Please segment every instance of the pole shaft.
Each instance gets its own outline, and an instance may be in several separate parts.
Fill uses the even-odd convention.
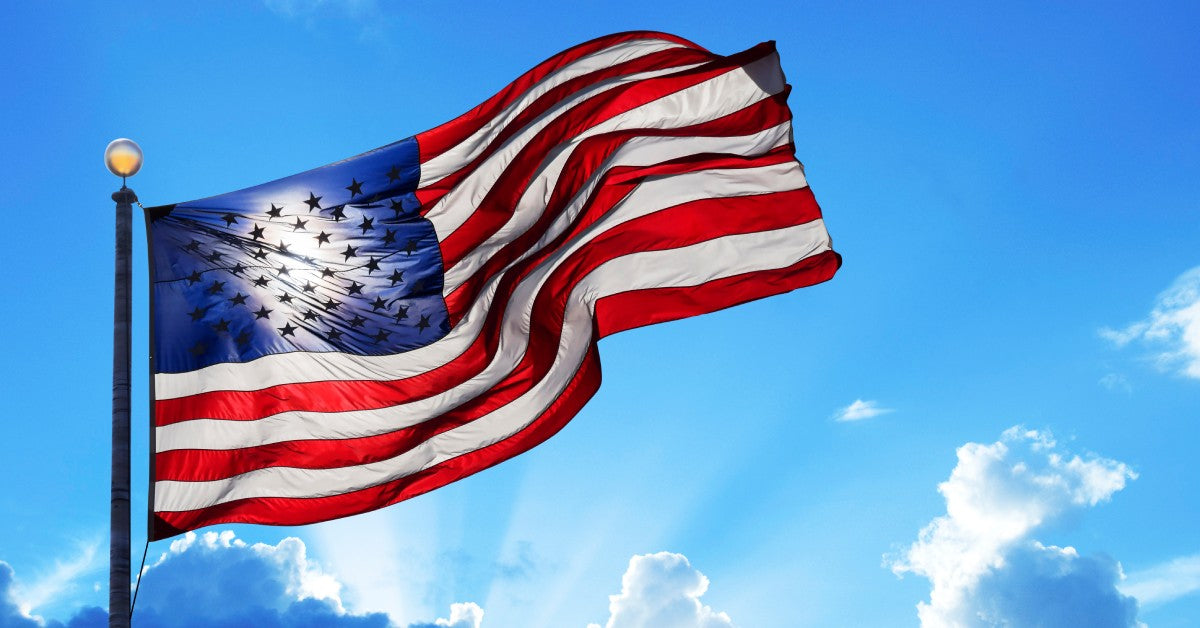
[[[116,230],[113,353],[112,438],[110,529],[109,628],[128,628],[130,624],[130,417],[131,350],[130,337],[131,315],[131,254],[132,244],[131,225],[132,203],[138,199],[132,190],[125,187],[111,195],[116,204]]]

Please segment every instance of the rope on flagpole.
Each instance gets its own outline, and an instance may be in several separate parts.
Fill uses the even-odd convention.
[[[140,582],[145,565],[146,557],[147,557],[149,540],[148,539],[144,547],[143,555],[136,580],[133,595],[129,612],[130,621],[132,621],[132,617],[136,606],[137,595],[140,590]]]

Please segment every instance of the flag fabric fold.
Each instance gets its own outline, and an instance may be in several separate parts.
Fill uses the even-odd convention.
[[[625,329],[700,314],[828,280],[841,265],[793,148],[786,85],[773,43],[723,57],[670,34],[634,32],[602,37],[549,58],[470,112],[430,131],[340,162],[238,192],[146,210],[151,257],[152,361],[151,541],[215,523],[308,524],[376,509],[451,483],[528,450],[560,430],[595,392],[601,382],[597,340]]]

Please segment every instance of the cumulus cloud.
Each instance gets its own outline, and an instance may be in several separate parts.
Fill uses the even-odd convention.
[[[1137,626],[1138,602],[1115,586],[1122,578],[1121,566],[1114,560],[1104,555],[1082,556],[1073,548],[1048,546],[1032,541],[1015,547],[1005,555],[1003,567],[986,572],[968,595],[966,607],[973,610],[975,617],[956,625],[973,626],[1023,626],[1113,628]]]
[[[1157,605],[1200,592],[1200,554],[1177,558],[1131,574],[1120,587],[1123,593],[1137,598],[1140,603],[1147,606]]]
[[[838,410],[834,416],[834,420],[845,422],[863,420],[895,411],[893,409],[881,407],[877,401],[857,399],[847,406]]]
[[[735,625],[725,612],[716,612],[699,600],[708,589],[709,579],[693,567],[685,556],[676,553],[661,552],[654,554],[633,556],[623,577],[621,592],[608,598],[610,615],[604,628],[729,628]],[[599,624],[590,624],[588,628],[600,628]]]
[[[384,613],[352,614],[342,604],[340,582],[308,557],[304,543],[299,538],[285,538],[275,545],[259,543],[251,545],[237,539],[232,531],[189,533],[171,543],[167,552],[143,572],[136,612],[139,625],[175,628],[210,626],[320,626],[387,627],[391,619]]]
[[[947,514],[931,520],[908,550],[885,560],[896,574],[915,573],[931,580],[930,601],[918,603],[918,613],[923,627],[1028,625],[1035,613],[1040,626],[1136,626],[1137,601],[1116,589],[1122,577],[1118,563],[1101,556],[1080,557],[1074,548],[1045,546],[1030,537],[1040,526],[1067,512],[1088,508],[1107,500],[1137,476],[1125,463],[1094,456],[1083,457],[1063,452],[1049,433],[1015,427],[1004,432],[1000,440],[991,444],[967,443],[957,450],[958,461],[948,480],[937,486],[946,501]]]
[[[1145,319],[1132,323],[1120,329],[1104,328],[1099,331],[1102,335],[1120,348],[1136,341],[1154,348],[1153,357],[1159,366],[1167,370],[1174,370],[1188,377],[1200,379],[1200,266],[1184,273],[1165,291],[1158,296],[1150,313]]]
[[[438,618],[432,623],[418,623],[410,624],[409,628],[480,628],[484,614],[483,609],[474,603],[455,603],[451,605],[451,610],[449,619]]]

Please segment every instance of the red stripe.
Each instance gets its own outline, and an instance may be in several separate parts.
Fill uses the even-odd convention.
[[[459,169],[437,181],[416,190],[417,198],[426,211],[451,189],[471,174],[473,170],[494,153],[502,148],[505,142],[525,128],[530,123],[574,94],[610,78],[633,75],[638,73],[700,63],[719,58],[709,53],[691,49],[680,49],[676,48],[646,55],[574,78],[548,91],[500,128],[494,137],[488,138],[488,145],[474,160],[459,165]]]
[[[490,361],[497,348],[499,326],[516,283],[564,243],[598,219],[639,182],[641,178],[629,178],[634,173],[645,176],[715,167],[758,167],[792,159],[789,155],[776,153],[754,158],[722,157],[611,172],[607,176],[621,178],[620,182],[598,186],[600,194],[591,200],[572,227],[538,253],[508,271],[497,290],[494,303],[478,339],[459,357],[438,368],[411,378],[386,381],[334,381],[285,384],[254,391],[213,391],[185,397],[155,401],[155,425],[165,425],[198,418],[233,420],[253,420],[291,410],[326,412],[381,408],[426,397],[457,385],[479,372]]]
[[[309,440],[278,443],[235,450],[173,450],[156,455],[156,478],[162,480],[205,481],[228,477],[263,467],[333,468],[389,459],[444,431],[463,425],[513,401],[546,376],[556,357],[561,337],[563,314],[573,287],[601,264],[631,253],[682,247],[726,235],[774,230],[808,222],[819,216],[819,210],[808,189],[766,195],[695,201],[633,220],[603,234],[568,258],[554,272],[535,297],[529,346],[519,365],[494,387],[452,411],[414,426],[381,435],[342,440]]]
[[[433,129],[417,135],[420,151],[420,162],[424,162],[458,144],[474,133],[502,110],[520,98],[524,93],[551,74],[581,58],[623,42],[641,39],[648,40],[662,40],[677,43],[688,48],[701,51],[706,51],[692,42],[670,34],[648,31],[631,31],[596,38],[550,57],[524,74],[493,96],[474,108],[458,117]]]
[[[562,395],[532,423],[515,435],[486,447],[443,462],[414,474],[375,487],[335,496],[316,498],[257,498],[238,500],[199,510],[154,513],[148,535],[151,541],[159,540],[201,527],[222,523],[253,523],[267,525],[303,525],[370,511],[420,495],[488,468],[526,451],[554,435],[576,414],[600,386],[600,367],[598,354],[593,343],[580,369]]]
[[[149,540],[159,540],[204,526],[225,523],[252,523],[268,525],[301,525],[338,518],[377,509],[430,491],[483,470],[526,451],[549,438],[569,422],[599,387],[600,367],[596,341],[603,333],[594,338],[582,366],[562,395],[526,428],[505,440],[444,462],[414,474],[375,487],[329,497],[309,498],[253,498],[224,503],[210,508],[175,512],[155,512]],[[714,288],[711,284],[690,289],[694,294],[681,300],[663,293],[660,298],[682,316],[691,316],[828,280],[841,262],[836,253],[827,252],[803,260],[789,268],[752,274],[767,281],[735,281]],[[598,311],[598,325],[611,330],[646,324],[644,307],[639,300],[627,300],[615,295],[602,300],[603,308]],[[738,291],[734,296],[724,292],[731,289]]]
[[[584,140],[568,159],[549,199],[546,209],[534,224],[522,234],[498,250],[467,280],[445,298],[452,325],[456,324],[470,307],[490,278],[512,263],[537,242],[557,217],[618,148],[633,137],[683,137],[742,136],[757,133],[790,120],[785,92],[718,119],[679,129],[640,129],[607,133]],[[641,176],[652,173],[644,167],[618,167],[610,169],[595,187],[596,191],[624,176]],[[793,148],[788,146],[789,159]],[[745,163],[734,159],[730,163]],[[671,166],[664,166],[663,174]],[[710,156],[695,156],[702,159]]]
[[[761,44],[749,50],[717,60],[703,66],[669,76],[649,79],[615,88],[594,97],[572,109],[571,115],[560,117],[548,125],[525,145],[492,186],[467,220],[452,233],[443,237],[440,244],[445,268],[453,267],[468,252],[486,240],[509,220],[515,207],[534,175],[545,162],[551,150],[563,143],[565,138],[575,137],[609,118],[739,68],[775,52],[772,45]]]
[[[826,251],[800,261],[788,268],[742,274],[713,281],[694,287],[672,287],[633,291],[607,296],[596,302],[596,317],[599,339],[625,330],[716,311],[754,300],[783,293],[829,280],[841,266],[841,256],[833,251]],[[804,281],[798,282],[797,277],[805,277]]]

